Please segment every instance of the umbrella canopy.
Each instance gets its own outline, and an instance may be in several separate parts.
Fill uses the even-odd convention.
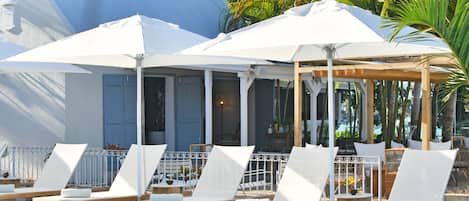
[[[327,54],[323,47],[329,45],[333,45],[335,49],[335,58],[340,59],[403,56],[442,53],[448,53],[448,49],[445,44],[438,39],[417,42],[403,41],[388,42],[388,38],[391,33],[390,29],[381,28],[382,18],[360,8],[339,3],[332,0],[326,0],[297,7],[290,9],[283,14],[227,34],[220,34],[217,38],[183,51],[189,54],[220,55],[245,57],[283,61],[302,61],[325,60]],[[415,29],[407,27],[399,34],[405,34],[416,31]]]
[[[207,40],[207,38],[180,28],[176,25],[159,20],[138,15],[123,19],[103,24],[96,28],[70,36],[66,38],[34,49],[6,60],[11,61],[24,61],[55,62],[90,65],[110,66],[128,68],[137,68],[137,57],[152,54],[159,54],[163,55],[172,54],[183,49]]]
[[[142,145],[142,67],[164,66],[172,63],[176,65],[225,64],[225,62],[232,64],[249,64],[266,63],[258,60],[248,59],[241,59],[230,57],[200,56],[191,56],[179,55],[180,51],[209,39],[181,28],[177,25],[160,20],[139,15],[135,15],[127,18],[103,24],[98,27],[34,49],[7,59],[7,61],[20,61],[53,62],[77,64],[129,68],[135,68],[137,72],[137,144]],[[139,189],[143,188],[142,178],[141,154],[138,154],[137,159],[139,161],[137,174]]]
[[[188,56],[179,54],[180,51],[187,48],[208,40],[207,38],[189,31],[182,29],[177,25],[160,20],[139,15],[135,15],[127,18],[102,24],[98,27],[34,49],[7,59],[7,61],[20,61],[53,62],[88,65],[107,66],[127,68],[148,67],[162,66],[185,65],[230,64],[236,65],[243,64],[267,64],[264,61],[251,59],[243,59],[231,57],[201,56]]]
[[[334,119],[334,98],[332,68],[333,59],[373,58],[403,56],[413,56],[431,54],[440,54],[449,53],[448,48],[438,39],[416,42],[404,41],[388,42],[388,37],[391,33],[391,29],[381,29],[382,18],[360,8],[339,3],[333,0],[325,0],[308,4],[288,10],[284,14],[241,29],[227,34],[221,34],[215,39],[185,50],[184,53],[202,55],[217,55],[245,57],[283,61],[288,62],[295,62],[294,103],[295,145],[299,147],[301,140],[301,78],[299,70],[301,61],[327,60],[328,70],[328,109],[329,119]],[[330,120],[328,124],[330,155],[330,168],[334,170],[334,150],[335,128],[334,121]],[[415,32],[414,28],[406,27],[400,34]],[[334,185],[330,189],[330,200],[334,200]],[[334,183],[334,171],[330,171],[330,184]]]
[[[10,73],[33,72],[53,72],[76,73],[91,73],[91,72],[73,65],[65,64],[49,63],[27,62],[0,62],[0,73]],[[22,47],[18,45],[8,42],[0,38],[0,59],[2,59],[27,51],[27,48]]]

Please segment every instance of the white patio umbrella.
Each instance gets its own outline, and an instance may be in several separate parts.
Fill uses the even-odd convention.
[[[188,54],[236,56],[292,62],[323,60],[327,59],[328,71],[328,101],[329,127],[330,167],[334,170],[334,114],[334,104],[332,63],[334,58],[342,59],[401,56],[409,56],[431,54],[448,53],[449,51],[443,43],[439,40],[419,42],[400,41],[391,43],[387,41],[391,30],[381,29],[382,18],[360,8],[339,3],[333,0],[324,0],[319,2],[308,4],[288,10],[284,14],[241,29],[227,34],[221,34],[215,39],[183,51]],[[330,192],[331,200],[334,200],[334,185],[331,185]],[[330,184],[334,184],[334,171],[330,171]],[[411,28],[406,28],[400,34],[416,31]]]
[[[103,24],[98,27],[37,48],[7,59],[7,61],[20,61],[53,62],[114,67],[129,68],[136,69],[137,73],[137,144],[142,145],[142,68],[147,67],[171,65],[203,65],[226,64],[237,65],[264,64],[267,62],[251,59],[242,59],[231,57],[205,56],[188,56],[179,54],[179,51],[208,40],[207,38],[180,28],[176,25],[160,20],[139,15],[135,15],[127,18]],[[138,172],[137,176],[139,180],[138,192],[139,198],[142,188],[141,176],[142,171],[141,160],[141,153],[139,153],[137,158],[139,162]]]
[[[36,72],[53,72],[74,73],[91,73],[91,72],[73,65],[67,64],[48,63],[36,62],[8,62],[2,61],[4,62],[0,62],[0,73],[13,73]],[[27,51],[28,49],[24,47],[8,42],[4,39],[0,37],[0,59],[3,59]]]

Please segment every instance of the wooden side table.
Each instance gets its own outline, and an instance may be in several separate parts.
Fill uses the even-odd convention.
[[[172,184],[173,185],[163,184],[155,184],[151,186],[152,188],[152,193],[155,194],[183,194],[183,189],[184,185]]]
[[[14,184],[16,188],[17,187],[20,187],[21,183],[20,179],[18,178],[0,178],[0,184]]]
[[[368,193],[359,193],[355,195],[347,194],[342,194],[336,195],[336,197],[337,201],[371,201],[372,197],[372,195]]]
[[[394,181],[396,177],[399,166],[402,159],[402,157],[406,149],[404,148],[392,148],[390,149],[385,149],[384,167],[385,173],[383,179],[384,177],[384,182],[383,188],[385,197],[389,197]]]
[[[373,195],[376,196],[378,195],[379,178],[379,174],[378,169],[373,169],[373,176],[372,180],[373,184]],[[385,177],[385,173],[384,169],[382,169],[381,176],[381,186],[382,190],[384,187],[384,183],[386,182]]]

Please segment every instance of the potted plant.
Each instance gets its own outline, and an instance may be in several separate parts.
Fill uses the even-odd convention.
[[[350,176],[349,177],[344,179],[343,183],[347,186],[348,186],[349,192],[352,195],[356,195],[358,193],[358,189],[356,188],[355,187],[355,183],[357,182],[355,178],[356,177]]]
[[[4,172],[2,175],[3,178],[8,178],[9,176],[9,172]]]
[[[274,133],[278,133],[279,129],[279,123],[277,119],[274,119],[273,123],[273,127]]]
[[[175,175],[173,174],[168,174],[166,177],[166,178],[165,182],[169,185],[172,185],[174,183],[174,179]]]

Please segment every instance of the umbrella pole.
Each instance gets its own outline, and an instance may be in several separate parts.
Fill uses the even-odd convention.
[[[138,55],[136,58],[137,81],[137,120],[136,124],[137,128],[137,200],[140,201],[141,199],[141,189],[143,188],[142,183],[142,178],[143,174],[142,169],[143,169],[142,162],[142,109],[142,90],[143,86],[142,77],[142,67],[141,69],[143,57],[142,55]]]
[[[335,132],[335,128],[334,101],[334,96],[333,73],[332,69],[334,48],[332,46],[328,46],[324,48],[327,53],[327,61],[328,71],[327,75],[328,85],[328,123],[329,143],[330,156],[329,154],[330,175],[330,201],[335,201],[335,180],[334,176],[335,172],[334,165],[335,155],[334,150]]]

